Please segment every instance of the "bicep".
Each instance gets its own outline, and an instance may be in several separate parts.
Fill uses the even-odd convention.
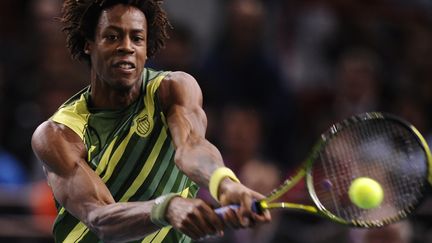
[[[202,107],[202,93],[198,84],[194,78],[186,73],[177,72],[169,76],[162,82],[160,92],[165,112],[167,115],[167,120],[169,128],[174,140],[174,145],[179,146],[183,144],[191,138],[204,139],[207,126],[207,118]]]
[[[202,96],[201,91],[196,81],[190,76],[182,74],[172,77],[167,80],[162,93],[166,95],[164,100],[169,102],[167,113],[167,120],[171,135],[176,149],[175,162],[183,172],[196,182],[202,186],[207,186],[210,176],[215,168],[223,165],[222,157],[218,149],[205,138],[205,134],[207,125],[207,119],[204,111],[202,107]]]
[[[48,182],[51,187],[57,201],[68,211],[83,222],[87,222],[87,217],[90,211],[99,206],[115,202],[109,191],[103,182],[97,175],[88,165],[86,161],[86,150],[84,145],[80,138],[68,128],[50,121],[41,125],[35,132],[32,139],[32,143],[33,149],[38,158],[42,161],[47,177]]]

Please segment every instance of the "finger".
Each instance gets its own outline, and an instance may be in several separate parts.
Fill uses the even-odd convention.
[[[260,214],[257,213],[253,215],[254,219],[256,223],[267,223],[271,221],[271,216],[270,211],[265,209],[266,210],[263,210],[261,214]]]
[[[271,221],[271,215],[269,210],[263,209],[261,214],[259,213],[254,212],[253,216],[256,221],[260,223],[263,222],[267,222]],[[257,200],[261,200],[265,198],[262,194],[258,193],[253,191],[252,194],[254,199]]]
[[[263,218],[264,222],[270,222],[271,220],[271,214],[269,210],[265,209],[263,212]]]
[[[200,231],[194,224],[188,223],[185,222],[183,226],[180,228],[179,228],[181,232],[187,235],[193,239],[193,240],[197,240],[205,236],[206,235],[200,232]]]
[[[214,234],[223,234],[224,226],[223,220],[217,215],[211,207],[206,205],[206,207],[203,207],[204,215],[208,216],[203,218],[205,219],[207,225],[212,229]]]
[[[261,200],[265,198],[265,196],[257,192],[253,191],[251,191],[252,197],[256,200]]]
[[[196,208],[199,210],[199,214],[195,215],[198,227],[207,235],[214,235],[219,234],[222,230],[223,232],[223,225],[220,218],[219,218],[213,210],[206,204],[204,203],[200,205]]]
[[[190,223],[194,226],[193,228],[199,233],[200,237],[204,237],[209,235],[213,235],[218,233],[217,229],[210,223],[207,221],[208,215],[204,212],[206,211],[202,211],[201,212],[202,208],[197,208],[195,214],[191,216],[191,220]]]
[[[201,220],[202,217],[197,216],[197,212],[199,215],[199,209],[198,211],[195,207],[193,210],[187,213],[187,217],[183,220],[182,221],[181,225],[180,230],[181,231],[189,236],[193,239],[196,240],[203,237],[207,235],[206,231],[201,227],[203,223],[202,218]]]
[[[254,200],[251,195],[252,194],[244,193],[241,199],[241,202],[239,212],[240,221],[244,228],[245,227],[249,227],[252,222],[253,224],[254,218],[254,214],[255,214],[252,210],[252,205],[254,202]]]
[[[241,228],[243,227],[240,221],[239,213],[232,209],[229,209],[231,210],[227,210],[224,214],[223,217],[225,225],[226,225],[231,228],[236,229]]]

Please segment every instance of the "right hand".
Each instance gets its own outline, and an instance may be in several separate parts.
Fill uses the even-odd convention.
[[[171,225],[177,230],[178,230],[192,238],[193,240],[197,240],[209,236],[217,235],[222,236],[224,227],[222,220],[219,218],[210,206],[200,199],[187,199],[180,197],[174,197],[169,203],[166,213],[166,218]]]
[[[260,200],[265,197],[259,193],[252,190],[240,183],[234,182],[226,177],[220,184],[220,192],[219,197],[221,205],[225,206],[233,204],[239,205],[241,207],[235,212],[234,217],[226,217],[226,213],[224,216],[224,220],[230,222],[235,228],[239,226],[242,227],[252,227],[258,224],[271,222],[271,216],[269,211],[265,210],[260,214],[252,210],[252,204],[256,201]],[[234,212],[233,210],[229,210],[229,212]]]

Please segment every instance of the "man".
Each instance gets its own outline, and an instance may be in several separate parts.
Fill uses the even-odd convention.
[[[32,139],[33,150],[44,165],[48,180],[58,204],[58,215],[53,229],[56,242],[96,242],[100,239],[106,242],[138,241],[143,242],[189,242],[210,235],[222,234],[224,226],[247,227],[257,223],[270,221],[269,212],[259,215],[250,210],[253,199],[261,199],[262,195],[243,186],[229,169],[223,166],[222,158],[218,150],[205,139],[206,117],[202,107],[202,95],[196,80],[188,74],[181,72],[158,72],[144,68],[148,56],[152,56],[163,46],[169,24],[159,0],[108,0],[104,1],[84,0],[65,0],[62,19],[67,37],[67,43],[73,57],[87,61],[91,71],[90,86],[68,100],[52,117],[37,128]],[[238,211],[229,211],[220,219],[204,201],[192,198],[197,190],[196,184],[209,189],[213,196],[223,205],[235,203],[241,206]]]

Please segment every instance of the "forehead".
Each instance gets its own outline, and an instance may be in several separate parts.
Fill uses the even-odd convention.
[[[98,28],[103,29],[108,27],[112,27],[112,26],[124,29],[147,29],[147,23],[145,15],[141,10],[133,6],[121,4],[119,4],[103,10],[100,16],[98,23]]]

